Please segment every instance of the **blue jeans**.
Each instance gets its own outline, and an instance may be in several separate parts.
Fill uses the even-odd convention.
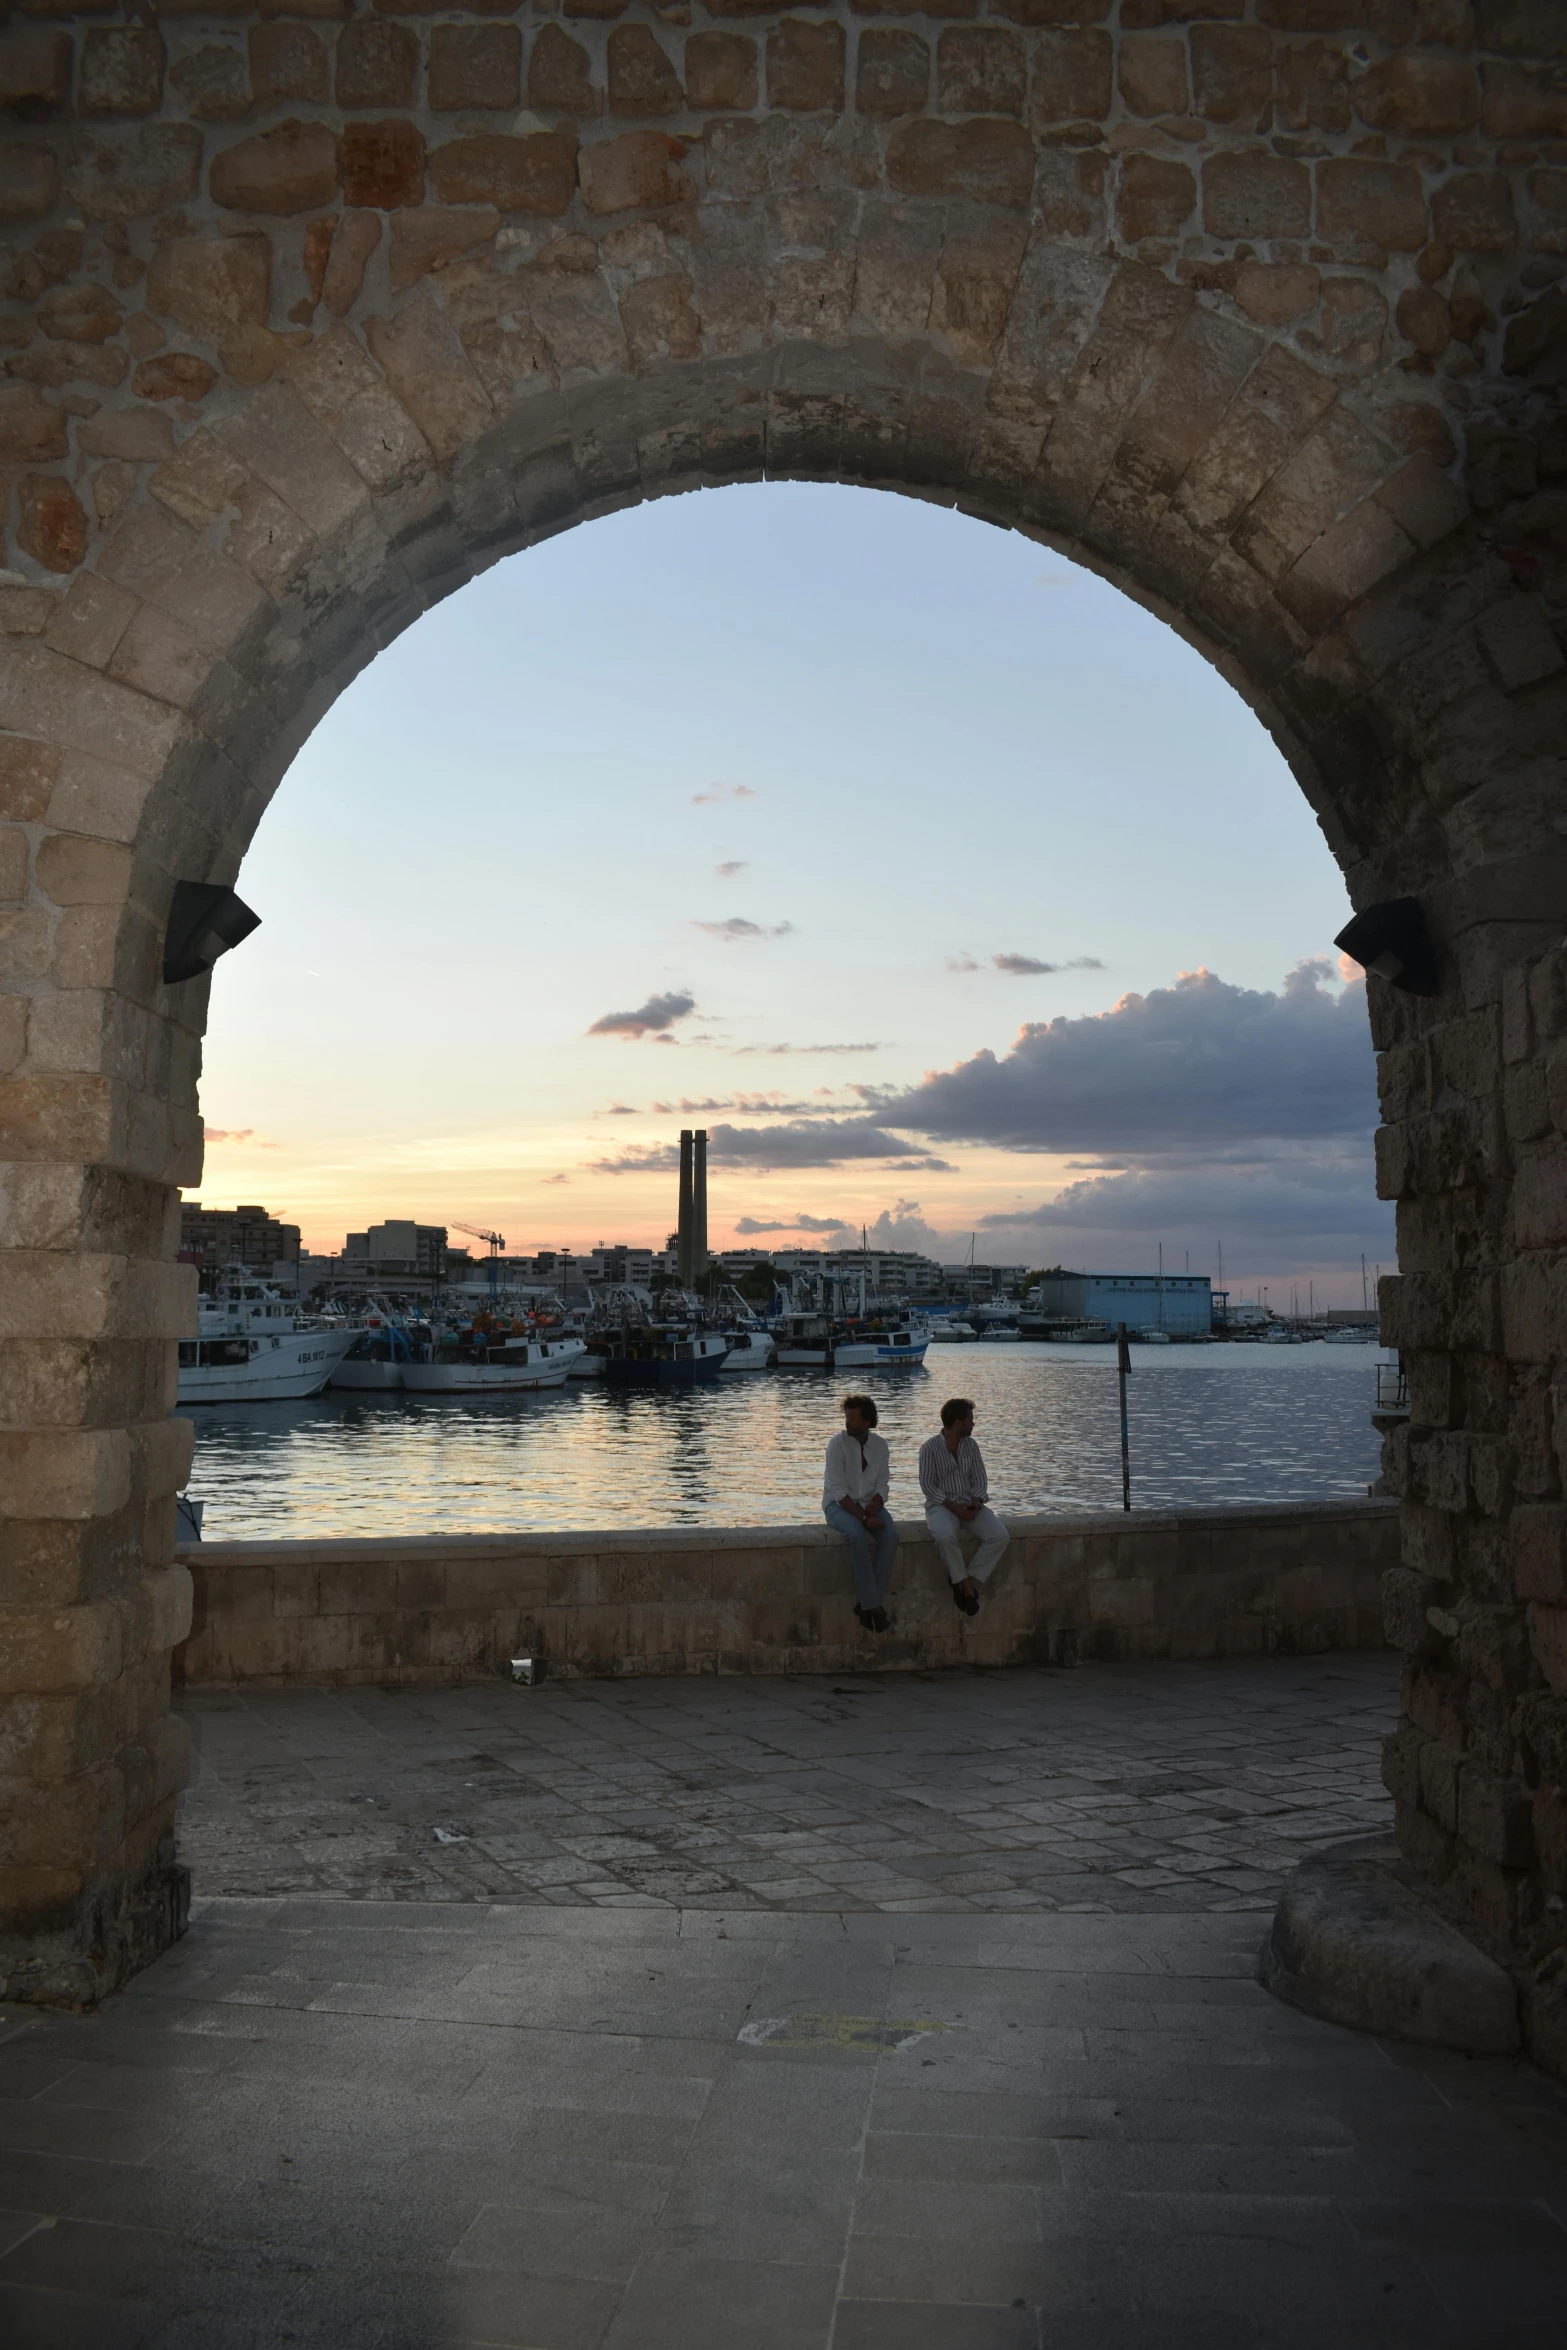
[[[858,1605],[868,1610],[884,1606],[899,1539],[897,1525],[884,1513],[874,1534],[839,1504],[824,1507],[825,1521],[845,1538],[849,1547]]]

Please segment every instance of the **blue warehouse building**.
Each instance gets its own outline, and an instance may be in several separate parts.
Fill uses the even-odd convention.
[[[1212,1285],[1208,1276],[1081,1272],[1054,1269],[1044,1274],[1030,1293],[1030,1302],[1040,1312],[1052,1318],[1126,1324],[1129,1331],[1162,1330],[1172,1336],[1208,1334],[1213,1325]]]

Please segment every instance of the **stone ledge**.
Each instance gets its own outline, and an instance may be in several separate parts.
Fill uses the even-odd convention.
[[[1301,1863],[1286,1882],[1259,1961],[1258,1980],[1279,1999],[1318,2018],[1356,2029],[1483,2055],[1511,2054],[1522,2045],[1517,1998],[1511,1977],[1439,1915],[1421,1881],[1390,1838],[1378,1835],[1330,1845]]]
[[[842,1538],[819,1519],[796,1525],[725,1527],[604,1528],[587,1530],[494,1532],[469,1535],[330,1537],[301,1536],[274,1540],[209,1540],[181,1547],[177,1555],[188,1565],[260,1565],[327,1555],[348,1560],[384,1557],[397,1559],[588,1555],[819,1548],[842,1548]],[[1390,1498],[1361,1503],[1340,1501],[1168,1511],[1105,1511],[1070,1515],[1001,1513],[1014,1541],[1032,1537],[1061,1539],[1084,1534],[1140,1534],[1214,1529],[1229,1531],[1371,1519],[1396,1520],[1398,1502]],[[902,1544],[930,1542],[921,1510],[897,1516]]]
[[[976,1619],[960,1615],[922,1517],[905,1522],[892,1588],[893,1631],[874,1638],[856,1622],[846,1546],[824,1523],[762,1528],[612,1528],[587,1531],[190,1545],[180,1554],[196,1585],[191,1637],[175,1655],[175,1676],[189,1685],[449,1682],[506,1672],[518,1652],[544,1659],[552,1676],[692,1673],[801,1673],[1321,1652],[1383,1645],[1382,1574],[1398,1560],[1397,1508],[1359,1502],[1252,1509],[1006,1517],[1012,1542]]]

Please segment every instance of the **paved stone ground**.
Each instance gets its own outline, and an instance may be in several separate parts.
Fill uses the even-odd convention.
[[[1378,1821],[1373,1729],[1387,1715],[1386,1663],[1352,1659],[1260,1666],[1119,1668],[906,1686],[851,1701],[818,1686],[685,1684],[396,1699],[281,1697],[201,1710],[206,1758],[187,1826],[205,1884],[221,1868],[301,1882],[320,1870],[333,1892],[200,1899],[188,1938],[92,2018],[0,2008],[0,2341],[7,2350],[1088,2350],[1560,2350],[1567,2293],[1567,2096],[1525,2064],[1468,2060],[1337,2030],[1273,2003],[1253,1979],[1268,1900],[1225,1884],[1232,1863],[1270,1879],[1298,1843]],[[726,1869],[774,1835],[812,1835],[814,1892],[787,1909],[775,1875],[727,1900],[673,1894],[696,1818],[683,1798],[724,1812]],[[504,1820],[539,1800],[561,1853],[602,1873],[485,1895]],[[980,1915],[999,1896],[923,1871],[967,1854],[998,1855],[1028,1906]],[[1007,1837],[1063,1821],[1070,1883],[1016,1874],[1059,1848]],[[897,1892],[853,1835],[889,1813],[897,1820]],[[624,1835],[637,1854],[576,1853],[573,1808],[591,1797],[584,1838]],[[432,1831],[467,1820],[484,1836],[441,1846]],[[351,1795],[386,1798],[367,1831]]]
[[[184,1701],[199,1753],[181,1844],[203,1894],[319,1893],[381,1898],[831,1911],[1227,1910],[1271,1903],[1281,1878],[1307,1848],[1391,1822],[1378,1774],[1378,1741],[1396,1713],[1396,1667],[1383,1655],[824,1681],[702,1679],[392,1691],[189,1692]]]

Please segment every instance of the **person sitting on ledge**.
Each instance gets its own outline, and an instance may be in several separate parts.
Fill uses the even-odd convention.
[[[986,1582],[1011,1540],[1005,1525],[988,1507],[988,1483],[981,1453],[973,1434],[975,1406],[970,1399],[953,1398],[941,1406],[941,1431],[924,1442],[918,1457],[918,1473],[926,1508],[927,1524],[950,1580],[955,1605],[970,1617],[979,1610],[979,1587]],[[980,1541],[972,1562],[966,1567],[959,1537],[963,1528],[971,1529]]]
[[[884,1605],[899,1540],[897,1526],[886,1509],[891,1462],[887,1442],[874,1432],[878,1416],[876,1404],[868,1395],[850,1395],[843,1400],[844,1431],[831,1439],[827,1448],[823,1495],[824,1517],[848,1542],[857,1599],[855,1614],[862,1626],[870,1632],[888,1632],[892,1623]]]

